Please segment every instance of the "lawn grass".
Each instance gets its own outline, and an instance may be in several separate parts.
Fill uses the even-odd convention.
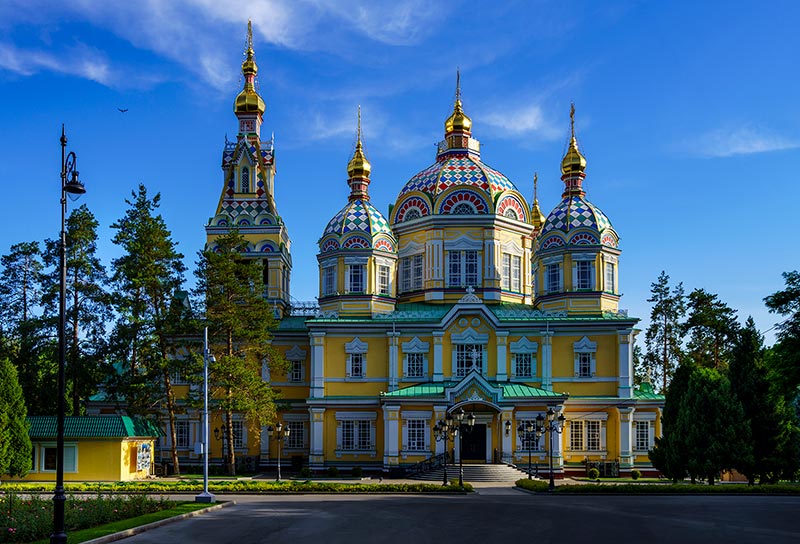
[[[68,544],[77,544],[133,528],[203,509],[213,505],[191,502],[178,503],[173,507],[168,509],[95,527],[72,532],[68,534]],[[37,541],[33,544],[49,544],[49,538]]]

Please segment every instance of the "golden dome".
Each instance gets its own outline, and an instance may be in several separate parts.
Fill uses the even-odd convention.
[[[371,171],[371,166],[364,153],[361,138],[361,116],[360,105],[358,111],[358,119],[357,142],[353,157],[348,164],[348,176],[351,178],[359,177],[368,178]]]
[[[572,104],[570,113],[571,123],[571,138],[568,150],[561,163],[561,169],[562,175],[576,174],[580,174],[584,173],[586,166],[586,160],[583,155],[579,151],[575,135],[574,122],[574,117],[575,111],[574,104]]]
[[[534,175],[534,195],[532,208],[531,210],[532,222],[535,229],[540,229],[544,223],[546,219],[540,209],[538,200],[537,196],[538,186],[538,175],[536,172]]]
[[[457,99],[455,104],[453,113],[448,118],[445,123],[445,133],[448,134],[456,131],[461,132],[471,132],[472,121],[464,112],[462,108],[462,104],[460,99]]]
[[[255,79],[258,69],[254,56],[254,50],[252,44],[252,29],[251,22],[248,20],[248,32],[247,39],[246,58],[242,64],[242,71],[245,81],[243,90],[237,96],[235,100],[234,109],[234,113],[245,113],[258,112],[263,115],[265,109],[265,103],[255,89]]]

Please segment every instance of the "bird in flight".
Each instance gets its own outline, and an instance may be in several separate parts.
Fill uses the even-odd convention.
[[[128,111],[128,108],[123,109],[121,108],[116,108],[122,113],[124,113]]]

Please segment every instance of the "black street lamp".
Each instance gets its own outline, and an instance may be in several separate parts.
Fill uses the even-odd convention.
[[[284,425],[280,422],[278,422],[275,427],[269,426],[267,430],[269,437],[275,439],[277,442],[277,471],[276,482],[281,482],[281,443],[284,439],[288,439],[290,435],[290,428],[288,424]]]
[[[64,438],[65,416],[65,322],[66,278],[66,245],[65,234],[66,194],[82,195],[85,191],[84,185],[79,181],[76,166],[76,156],[74,152],[66,152],[67,137],[62,123],[62,133],[60,138],[61,148],[61,225],[59,251],[60,283],[59,310],[58,351],[58,400],[57,423],[57,460],[56,483],[53,500],[54,504],[54,531],[50,537],[51,544],[66,544],[67,540],[65,525],[65,506],[66,498],[64,490]]]
[[[459,485],[463,490],[463,434],[471,432],[473,430],[476,418],[472,412],[467,417],[467,424],[462,423],[465,417],[465,413],[462,406],[456,413],[454,417],[459,428]]]
[[[532,479],[532,452],[534,439],[532,439],[532,434],[537,443],[540,435],[537,432],[537,426],[530,419],[524,422],[520,422],[517,428],[517,432],[523,449],[527,449],[529,455],[528,471],[528,479]],[[523,447],[527,445],[527,448]]]
[[[546,418],[540,413],[536,419],[536,434],[537,440],[545,433],[549,433],[549,489],[551,492],[555,488],[553,468],[553,440],[554,434],[559,434],[563,432],[566,417],[562,414],[556,417],[554,407],[549,407],[546,414]]]
[[[228,465],[227,447],[228,435],[229,431],[225,423],[222,423],[220,427],[214,429],[214,436],[217,441],[221,439],[222,447],[223,467],[226,473],[229,472]]]
[[[444,420],[440,420],[433,428],[434,434],[436,441],[444,441],[444,456],[443,479],[443,484],[444,486],[448,485],[447,464],[449,456],[448,441],[454,442],[455,438],[458,433],[458,429],[453,423],[453,418],[451,414],[447,413]]]

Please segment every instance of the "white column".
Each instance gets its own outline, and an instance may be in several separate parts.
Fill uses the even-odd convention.
[[[324,417],[326,409],[313,407],[309,409],[310,416],[309,451],[309,465],[312,470],[321,470],[324,466],[325,458],[324,453]]]
[[[384,451],[383,468],[384,472],[389,472],[392,468],[396,468],[399,463],[399,407],[394,407],[384,406],[383,410],[384,430]]]
[[[627,329],[619,332],[619,367],[618,396],[621,398],[633,398],[634,394],[633,381],[633,358],[632,353],[633,333],[631,329]]]
[[[541,387],[545,390],[552,391],[552,339],[553,334],[550,330],[542,333],[541,371],[542,377]]]
[[[320,398],[324,397],[324,359],[325,337],[325,332],[310,332],[311,346],[311,381],[310,398]]]
[[[513,463],[513,444],[516,431],[513,420],[513,409],[504,409],[501,415],[502,451],[502,460],[506,463]],[[507,434],[505,431],[507,421],[511,423],[511,432]]]
[[[437,405],[434,408],[434,426],[440,421],[444,421],[446,414],[447,406]],[[437,439],[435,447],[435,454],[437,455],[441,454],[445,452],[445,440],[438,441]]]
[[[507,381],[508,377],[507,370],[507,338],[510,332],[506,331],[500,331],[496,331],[497,349],[496,355],[497,365],[497,370],[495,378],[497,381],[502,382]]]
[[[634,408],[630,407],[618,407],[619,414],[620,460],[620,464],[621,468],[631,468],[633,464],[632,441],[632,424]]]
[[[389,381],[388,388],[389,392],[395,391],[398,387],[399,376],[398,365],[398,340],[400,333],[396,332],[387,332],[387,335],[389,343]]]
[[[443,382],[443,340],[444,332],[440,331],[435,331],[432,333],[433,339],[433,382]]]

